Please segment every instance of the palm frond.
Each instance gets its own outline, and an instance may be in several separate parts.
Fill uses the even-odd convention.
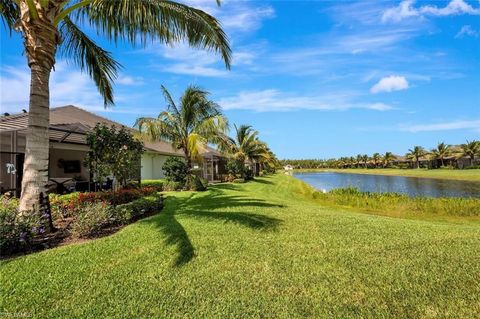
[[[114,41],[122,40],[127,41],[133,45],[139,40],[144,45],[149,41],[158,41],[168,44],[184,41],[188,43],[191,47],[212,50],[220,54],[227,68],[230,68],[231,58],[231,49],[227,37],[218,20],[203,11],[173,1],[157,0],[94,0],[91,4],[76,11],[76,17],[95,26],[101,32]]]
[[[61,23],[60,30],[63,40],[60,49],[61,54],[71,59],[79,66],[82,71],[86,70],[89,75],[94,81],[100,94],[103,96],[105,106],[114,104],[113,91],[113,82],[116,78],[121,65],[113,59],[110,53],[97,45],[71,21],[69,17],[65,17]]]
[[[19,17],[19,9],[15,2],[11,0],[0,0],[0,15],[4,24],[4,26],[9,30],[10,34],[14,28],[14,26]]]

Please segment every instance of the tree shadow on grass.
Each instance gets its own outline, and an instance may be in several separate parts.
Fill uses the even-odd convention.
[[[225,187],[218,187],[219,185],[210,189],[208,193],[194,194],[187,198],[179,198],[172,196],[167,196],[164,209],[160,214],[158,218],[148,219],[143,222],[154,223],[166,236],[166,244],[171,245],[175,245],[178,253],[174,262],[174,266],[179,267],[189,262],[195,256],[195,250],[185,229],[177,220],[177,216],[186,216],[190,218],[222,221],[236,224],[260,231],[275,231],[282,221],[279,219],[260,214],[257,214],[248,212],[248,208],[263,207],[274,207],[281,208],[285,206],[273,204],[262,200],[239,196],[226,195],[224,191]],[[220,208],[234,208],[243,207],[246,211],[239,212],[223,211],[219,211]]]

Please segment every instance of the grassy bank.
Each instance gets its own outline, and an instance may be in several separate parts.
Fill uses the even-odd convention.
[[[343,173],[366,174],[379,175],[402,176],[411,177],[430,178],[447,179],[456,180],[475,181],[480,182],[480,169],[466,169],[462,170],[454,169],[391,169],[384,169],[380,168],[376,169],[368,169],[357,168],[353,169],[299,169],[294,172],[315,172],[326,171]]]
[[[2,262],[0,269],[1,312],[5,315],[22,313],[37,318],[67,317],[72,318],[115,317],[258,317],[284,318],[307,317],[342,318],[376,317],[389,318],[436,317],[473,318],[480,312],[480,285],[478,281],[480,250],[480,226],[476,223],[455,223],[394,218],[364,214],[355,211],[323,206],[314,198],[310,187],[291,177],[280,174],[249,183],[216,185],[204,193],[168,193],[164,209],[160,214],[138,222],[111,236],[86,243],[58,248]]]

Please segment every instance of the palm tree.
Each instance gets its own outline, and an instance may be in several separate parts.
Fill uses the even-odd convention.
[[[476,155],[480,155],[480,141],[472,140],[474,141],[469,141],[467,140],[465,144],[461,144],[462,153],[461,154],[470,158],[470,165],[473,165],[475,158]]]
[[[380,164],[381,159],[382,159],[380,154],[378,153],[374,153],[372,157],[372,158],[374,162],[375,168],[377,168],[378,164],[379,162]]]
[[[394,153],[388,152],[386,152],[383,157],[384,167],[388,167],[390,165],[391,161],[393,161],[396,157],[392,154]]]
[[[104,100],[105,106],[114,104],[112,84],[121,65],[112,58],[110,53],[101,48],[79,28],[79,23],[95,28],[98,33],[115,42],[122,41],[134,44],[138,41],[144,46],[148,40],[155,40],[168,44],[186,40],[193,47],[210,49],[220,53],[227,67],[230,66],[231,52],[227,38],[219,23],[215,18],[200,10],[172,1],[122,0],[0,0],[0,15],[9,32],[18,31],[23,38],[24,50],[31,72],[28,133],[26,139],[26,149],[20,208],[23,211],[40,209],[40,198],[45,197],[46,185],[48,178],[49,140],[48,130],[49,122],[49,86],[50,72],[54,68],[56,54],[61,53],[64,57],[69,58],[92,78]]]
[[[199,160],[200,152],[205,148],[208,143],[217,143],[228,127],[228,122],[221,112],[220,106],[214,102],[208,99],[209,93],[195,86],[189,86],[185,91],[180,99],[179,105],[176,105],[167,89],[162,86],[161,88],[167,104],[167,109],[161,112],[157,118],[145,117],[138,118],[135,124],[143,135],[152,140],[160,140],[170,142],[175,148],[183,150],[188,169],[192,169],[192,160]]]
[[[363,161],[365,169],[366,167],[367,169],[367,163],[369,159],[369,156],[366,154],[365,154],[361,156],[361,160]]]
[[[442,142],[438,144],[436,148],[432,149],[430,153],[432,154],[434,158],[441,161],[441,165],[443,168],[444,164],[444,158],[449,156],[451,153],[451,145],[446,144],[443,142]]]
[[[414,146],[414,148],[413,149],[409,149],[409,151],[406,155],[407,158],[413,159],[416,163],[416,168],[419,168],[419,159],[426,154],[426,152],[424,148],[420,146]]]
[[[241,165],[247,162],[251,164],[255,161],[260,161],[267,156],[267,148],[266,144],[258,139],[258,131],[253,130],[251,126],[247,125],[241,125],[238,127],[234,124],[235,134],[234,138],[224,135],[220,145],[221,149]]]
[[[361,154],[357,154],[355,162],[356,163],[356,167],[359,168],[363,158]]]

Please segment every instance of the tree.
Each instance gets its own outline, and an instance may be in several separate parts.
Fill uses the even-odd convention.
[[[384,167],[388,167],[393,160],[395,159],[395,156],[390,152],[386,152],[383,157]]]
[[[86,138],[90,150],[87,155],[86,161],[97,182],[103,182],[108,175],[113,175],[118,181],[121,187],[126,186],[127,182],[132,179],[140,180],[141,156],[144,150],[141,142],[134,138],[132,134],[123,127],[118,130],[115,126],[109,127],[102,124],[97,124],[91,133],[89,133]]]
[[[441,161],[441,165],[443,168],[444,164],[444,158],[449,156],[451,153],[451,146],[442,142],[438,144],[436,148],[432,149],[430,153],[432,154],[434,158]]]
[[[367,168],[367,164],[369,159],[369,156],[366,154],[362,155],[361,156],[361,160],[364,164],[364,167]]]
[[[372,160],[373,158],[375,168],[377,168],[377,167],[381,160],[382,159],[380,154],[378,153],[374,153],[372,157]]]
[[[195,86],[189,86],[184,92],[180,99],[180,103],[176,105],[167,89],[162,86],[161,88],[167,104],[166,110],[161,112],[157,118],[145,117],[138,118],[135,125],[145,137],[154,140],[160,140],[170,142],[174,147],[183,151],[188,170],[192,170],[192,161],[199,160],[201,151],[206,148],[208,143],[218,143],[228,127],[228,121],[222,114],[220,106],[214,102],[208,99],[209,93]]]
[[[224,135],[220,144],[220,148],[240,165],[245,165],[246,161],[253,165],[253,161],[263,161],[268,155],[266,144],[258,139],[258,132],[252,129],[252,127],[248,125],[241,125],[238,127],[234,124],[235,134],[234,138]],[[245,172],[242,172],[242,177],[245,177]]]
[[[356,167],[359,168],[361,163],[363,159],[362,155],[360,154],[359,153],[356,157],[355,164],[356,162]]]
[[[475,158],[476,155],[480,155],[480,141],[472,140],[474,141],[469,141],[467,140],[465,144],[461,144],[462,153],[460,153],[464,156],[465,156],[469,157],[470,161],[470,165],[473,165]]]
[[[416,169],[420,167],[419,162],[420,158],[426,154],[426,152],[424,148],[420,146],[414,146],[414,148],[413,149],[409,149],[409,151],[406,155],[406,157],[411,159],[415,161],[416,165]]]
[[[231,52],[227,38],[218,21],[213,17],[202,11],[177,2],[156,0],[0,0],[0,14],[5,25],[11,33],[16,31],[22,34],[25,52],[31,73],[28,132],[27,130],[25,160],[20,207],[21,211],[34,211],[40,209],[40,198],[45,197],[48,178],[49,140],[48,130],[49,122],[49,85],[50,73],[55,64],[56,53],[61,53],[64,57],[69,58],[92,78],[104,100],[105,107],[113,104],[113,84],[120,66],[109,53],[96,44],[80,29],[79,24],[87,25],[114,42],[123,41],[134,44],[138,41],[144,46],[148,40],[157,40],[166,44],[170,44],[181,41],[187,41],[190,46],[209,49],[219,52],[228,68],[230,64]]]

